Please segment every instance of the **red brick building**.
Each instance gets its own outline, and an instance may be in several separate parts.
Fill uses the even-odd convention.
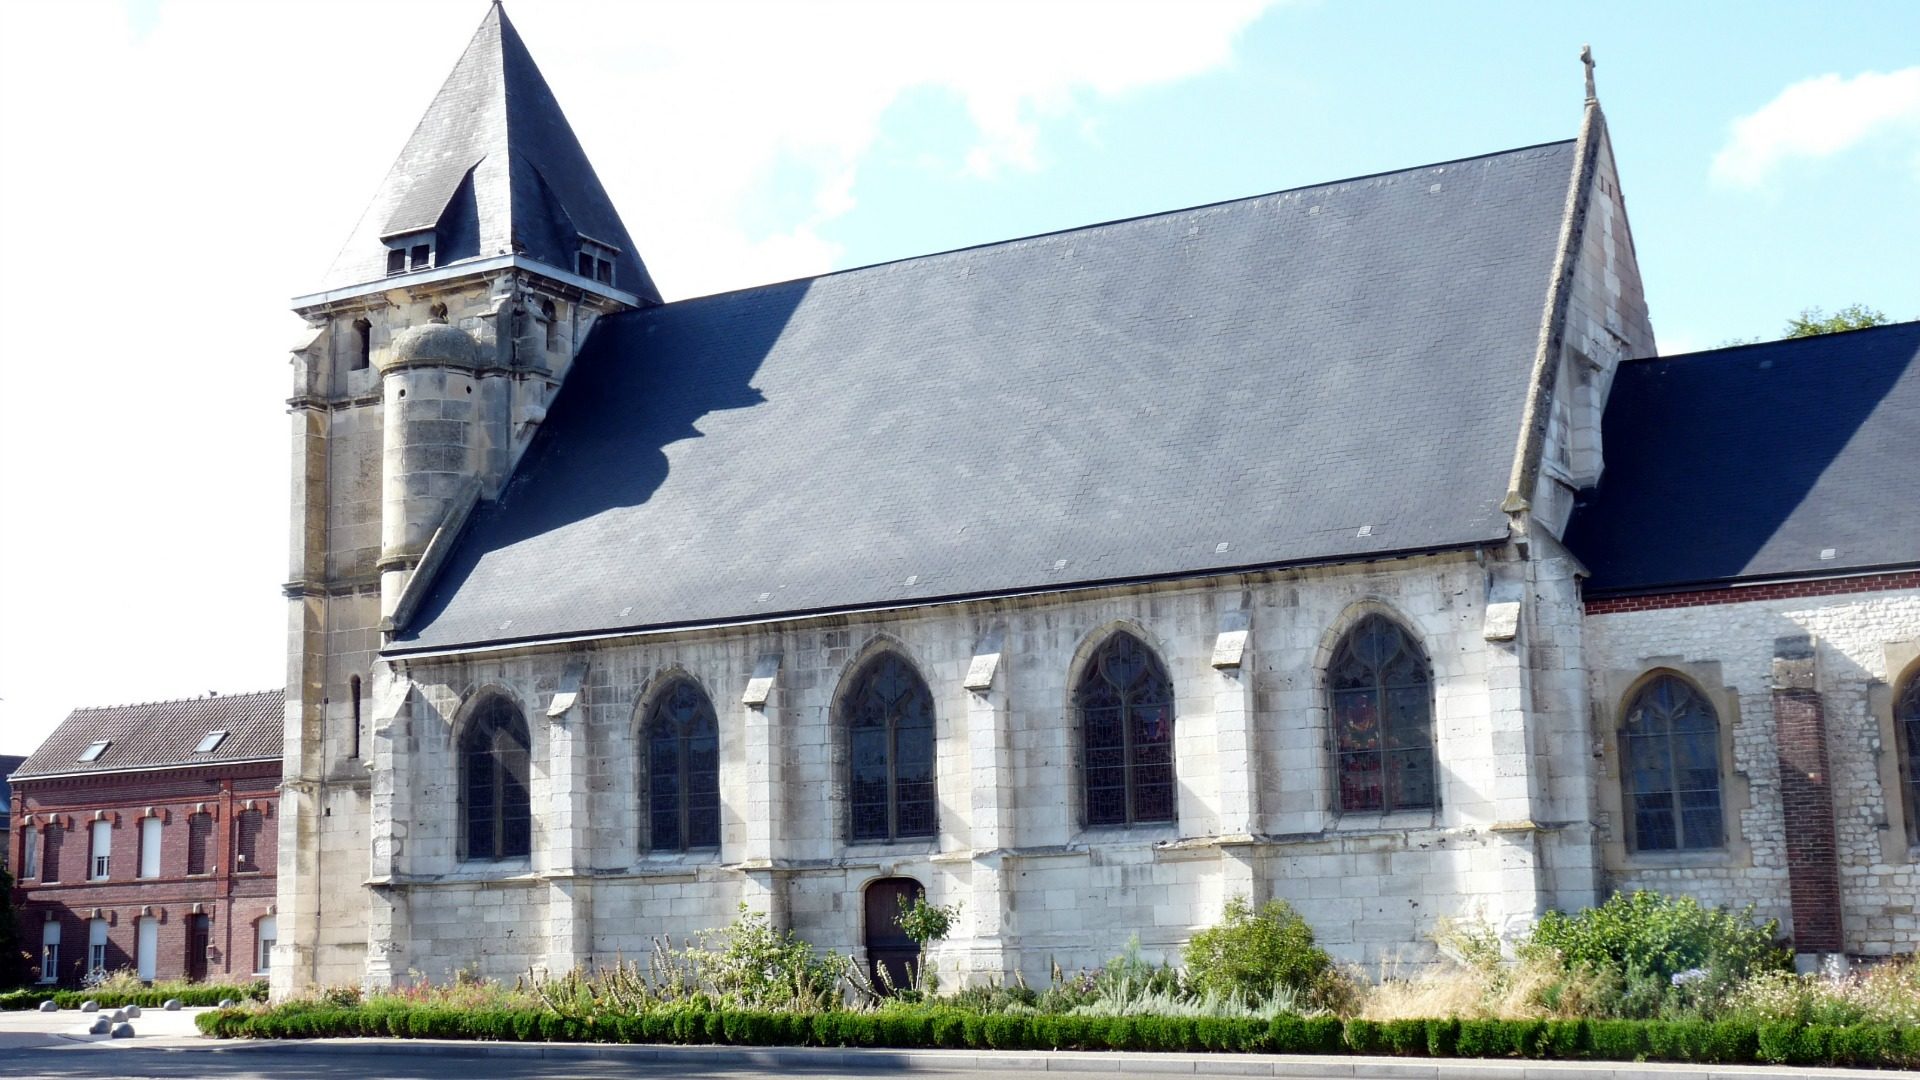
[[[75,710],[12,775],[9,859],[16,872],[15,899],[22,947],[32,952],[41,983],[75,986],[92,970],[134,969],[144,979],[224,977],[266,973],[275,936],[276,815],[281,768],[282,692],[274,692]]]

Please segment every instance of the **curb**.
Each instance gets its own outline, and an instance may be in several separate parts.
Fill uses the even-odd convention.
[[[1201,1076],[1263,1076],[1292,1078],[1365,1077],[1386,1080],[1658,1080],[1800,1080],[1811,1077],[1852,1078],[1887,1074],[1882,1070],[1632,1062],[1558,1062],[1504,1059],[1421,1059],[1325,1055],[1165,1054],[1135,1052],[919,1050],[789,1047],[675,1046],[626,1044],[530,1043],[397,1039],[245,1040],[209,1040],[205,1046],[179,1045],[149,1049],[186,1053],[270,1053],[429,1056],[557,1062],[617,1062],[789,1070],[879,1072],[972,1070]]]

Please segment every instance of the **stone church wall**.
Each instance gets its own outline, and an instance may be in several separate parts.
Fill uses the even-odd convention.
[[[390,955],[392,976],[412,968],[440,978],[460,967],[507,979],[532,967],[640,957],[659,934],[681,940],[729,921],[743,903],[791,926],[822,947],[860,952],[862,888],[880,876],[915,877],[935,902],[962,904],[962,922],[937,958],[944,972],[1044,979],[1049,966],[1096,966],[1137,938],[1146,957],[1169,957],[1234,894],[1289,899],[1338,958],[1373,965],[1426,958],[1425,936],[1440,915],[1480,915],[1511,931],[1557,899],[1591,902],[1591,844],[1582,829],[1543,829],[1551,792],[1585,784],[1584,740],[1529,736],[1530,633],[1542,635],[1563,669],[1566,627],[1522,628],[1520,642],[1486,640],[1489,581],[1539,569],[1521,562],[1495,569],[1471,554],[1123,590],[1102,590],[612,641],[567,649],[517,650],[407,662],[411,704],[376,718],[375,877],[390,863],[392,915],[375,917],[375,952]],[[1431,813],[1336,814],[1322,672],[1342,631],[1370,610],[1389,614],[1413,631],[1432,664],[1440,807]],[[1083,827],[1071,687],[1090,652],[1114,628],[1131,630],[1159,652],[1174,686],[1178,824],[1125,829]],[[935,841],[858,845],[844,840],[845,750],[833,706],[847,675],[877,648],[896,648],[920,670],[935,697],[940,833]],[[720,719],[723,820],[719,853],[663,856],[642,851],[636,723],[667,674],[690,674],[710,694]],[[505,690],[524,710],[532,736],[534,837],[530,860],[464,864],[458,857],[457,725],[482,688]],[[762,656],[782,657],[765,710],[740,703]],[[581,662],[589,664],[579,704],[550,721],[549,705]],[[1214,667],[1224,627],[1251,631],[1238,667]],[[1000,671],[984,693],[965,688],[978,655],[997,650]],[[1570,573],[1537,588],[1569,596]]]
[[[1815,686],[1825,717],[1845,951],[1867,955],[1914,951],[1919,944],[1920,851],[1911,846],[1901,797],[1891,705],[1893,682],[1920,674],[1920,588],[1679,606],[1640,605],[1644,610],[1607,610],[1587,618],[1586,636],[1594,714],[1608,883],[1619,891],[1640,888],[1689,893],[1712,903],[1755,906],[1758,913],[1792,929],[1780,752],[1774,705],[1775,655],[1781,641],[1811,634],[1814,651]],[[1657,668],[1675,671],[1704,687],[1730,731],[1731,761],[1722,759],[1723,801],[1729,821],[1729,843],[1723,851],[1634,855],[1626,851],[1619,810],[1620,762],[1611,732],[1620,725],[1625,696],[1636,681]]]

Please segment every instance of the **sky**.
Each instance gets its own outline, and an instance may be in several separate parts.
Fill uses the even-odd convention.
[[[668,299],[1574,137],[1584,101],[1579,46],[1591,42],[1654,326],[1665,354],[1773,335],[1800,309],[1863,303],[1901,320],[1920,318],[1920,3],[1592,3],[1184,2],[667,3],[513,0],[507,6]],[[483,15],[484,0],[210,2],[206,0],[13,0],[0,7],[0,753],[29,753],[71,708],[284,686],[291,377],[286,355],[301,327],[287,300],[313,289]]]

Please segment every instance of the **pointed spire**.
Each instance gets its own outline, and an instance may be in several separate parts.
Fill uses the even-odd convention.
[[[547,84],[498,0],[494,0],[466,49],[430,105],[325,278],[325,291],[381,281],[390,274],[509,254],[589,278],[612,276],[612,288],[658,304],[658,293],[632,241]],[[583,249],[608,266],[581,262]]]

